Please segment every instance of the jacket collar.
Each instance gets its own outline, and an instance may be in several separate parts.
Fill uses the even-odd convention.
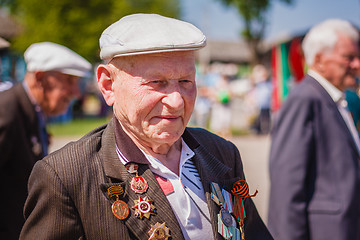
[[[325,103],[330,112],[332,112],[334,119],[336,119],[340,125],[342,125],[343,129],[345,129],[346,135],[347,138],[349,143],[360,158],[360,155],[355,142],[353,138],[352,134],[341,114],[338,109],[337,103],[334,100],[319,82],[311,76],[307,74],[307,76],[303,81],[308,84],[312,85],[318,91],[322,97],[322,100],[326,102]]]
[[[157,222],[165,222],[167,227],[171,229],[171,235],[173,239],[183,239],[181,229],[167,199],[150,169],[146,158],[143,154],[122,129],[115,116],[109,123],[103,134],[101,151],[100,152],[103,158],[105,174],[111,182],[102,185],[102,190],[106,196],[107,187],[121,184],[125,190],[125,196],[124,200],[130,209],[130,216],[124,221],[128,228],[140,239],[147,239],[149,228]],[[194,137],[187,128],[182,136],[187,145],[196,153],[193,159],[201,178],[210,214],[214,235],[218,239],[220,234],[217,234],[217,215],[220,209],[211,199],[211,194],[210,181],[218,182],[230,169],[206,150]],[[125,167],[120,161],[116,152],[116,145],[122,153],[129,161],[138,163],[138,175],[143,177],[148,183],[149,187],[146,193],[139,195],[134,193],[130,188],[130,181],[134,175],[127,172]],[[146,196],[153,201],[157,211],[156,215],[151,216],[150,219],[139,219],[134,216],[134,211],[131,209],[134,204],[134,200],[138,200],[139,196]]]

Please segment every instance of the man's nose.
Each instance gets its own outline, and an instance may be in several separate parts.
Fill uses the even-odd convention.
[[[182,95],[178,89],[176,89],[172,91],[166,94],[166,95],[163,99],[163,103],[169,107],[169,108],[178,109],[183,108],[184,106],[184,100]]]
[[[355,57],[351,63],[351,68],[356,69],[354,70],[359,70],[360,68],[360,61],[359,57]]]

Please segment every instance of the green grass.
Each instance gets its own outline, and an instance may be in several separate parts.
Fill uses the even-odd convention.
[[[108,122],[110,118],[85,118],[83,119],[75,119],[69,122],[63,123],[52,123],[48,125],[48,130],[52,135],[56,137],[61,136],[80,136],[84,135],[90,131]]]

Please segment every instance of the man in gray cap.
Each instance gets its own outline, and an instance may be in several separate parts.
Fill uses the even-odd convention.
[[[27,66],[27,72],[23,82],[14,86],[8,90],[0,93],[0,190],[3,194],[0,200],[0,239],[18,239],[24,222],[23,209],[27,194],[27,182],[33,166],[36,161],[44,157],[48,150],[48,136],[45,127],[45,117],[60,114],[66,111],[71,100],[79,95],[78,78],[84,76],[91,68],[91,64],[79,55],[64,46],[47,42],[32,44],[26,51],[24,56]]]
[[[194,106],[196,95],[195,70],[195,51],[205,46],[207,40],[201,31],[189,23],[153,14],[135,14],[124,17],[106,29],[100,39],[101,57],[106,63],[98,66],[97,71],[98,85],[108,106],[113,106],[114,116],[109,123],[91,132],[81,139],[50,155],[35,165],[29,181],[29,196],[25,205],[25,215],[27,219],[21,234],[21,239],[215,239],[240,239],[241,229],[249,239],[272,239],[248,194],[241,199],[230,194],[234,184],[245,178],[239,153],[233,144],[202,129],[186,128]],[[243,211],[239,217],[239,207],[246,212],[246,219]]]

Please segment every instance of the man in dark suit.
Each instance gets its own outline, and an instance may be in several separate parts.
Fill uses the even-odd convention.
[[[239,222],[230,214],[232,206],[234,198],[229,194],[235,182],[244,178],[241,160],[237,148],[231,143],[205,130],[186,128],[194,106],[196,95],[195,70],[195,51],[205,46],[206,38],[200,30],[188,23],[154,14],[135,14],[124,17],[106,29],[100,39],[101,57],[106,63],[98,66],[97,71],[98,84],[107,104],[113,106],[114,116],[109,123],[91,132],[78,141],[67,145],[62,150],[50,155],[35,165],[29,181],[29,195],[25,208],[26,221],[20,239],[205,239],[240,238]],[[246,198],[243,203],[246,214],[243,229],[248,239],[272,239],[250,198]]]
[[[27,65],[27,72],[23,82],[16,85],[0,94],[0,190],[3,194],[0,200],[0,239],[18,239],[25,219],[23,215],[23,208],[27,195],[27,184],[33,165],[47,154],[48,141],[44,117],[64,113],[73,97],[79,94],[76,80],[90,70],[91,65],[84,59],[69,49],[59,45],[45,42],[31,45],[24,54]]]
[[[282,240],[305,240],[338,239],[336,240],[360,239],[360,197],[359,138],[344,99],[344,79],[348,76],[354,77],[355,72],[360,68],[358,45],[359,38],[358,31],[348,22],[336,19],[330,19],[312,28],[303,40],[303,48],[306,62],[309,67],[308,73],[301,83],[293,89],[276,117],[272,135],[272,143],[270,155],[270,167],[271,187],[268,226],[275,239]]]

